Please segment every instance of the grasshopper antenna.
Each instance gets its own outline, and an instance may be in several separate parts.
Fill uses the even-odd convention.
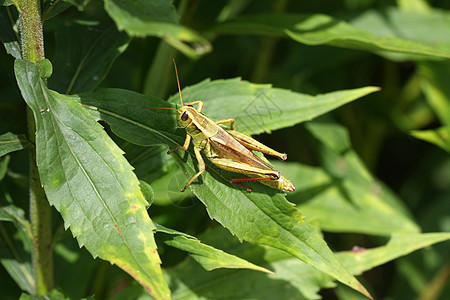
[[[173,60],[176,76],[177,82],[180,98],[181,104],[184,105],[183,103],[181,91],[179,80],[177,69],[176,63],[174,58]]]

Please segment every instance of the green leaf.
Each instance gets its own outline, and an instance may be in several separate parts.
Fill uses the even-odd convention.
[[[154,194],[154,202],[158,205],[178,205],[184,198],[192,198],[194,197],[190,191],[186,191],[185,193],[180,193],[180,187],[185,181],[185,176],[179,168],[175,161],[167,154],[167,146],[161,146],[141,147],[130,144],[122,148],[126,153],[126,158],[135,169],[135,173],[137,177],[151,184]]]
[[[383,36],[374,34],[356,27],[342,20],[336,19],[330,16],[321,14],[308,15],[296,14],[261,14],[259,15],[245,16],[227,21],[216,25],[211,31],[217,34],[253,34],[285,37],[289,37],[294,40],[307,45],[328,45],[346,48],[363,50],[372,52],[387,51],[402,53],[421,55],[425,57],[432,57],[450,58],[450,47],[442,46],[434,47],[431,43],[427,44],[406,40],[392,36]],[[416,24],[413,28],[420,28]]]
[[[320,235],[284,197],[281,193],[257,183],[248,185],[253,189],[252,193],[243,192],[229,182],[235,175],[207,164],[206,172],[203,173],[200,180],[191,185],[193,192],[205,205],[211,218],[215,219],[239,238],[239,239],[272,246],[290,253],[368,296],[368,292],[338,264],[330,250]],[[80,100],[95,116],[108,122],[119,137],[140,145],[162,143],[173,145],[182,145],[185,136],[185,132],[178,132],[178,137],[171,132],[175,124],[174,113],[169,110],[145,110],[141,107],[152,106],[164,106],[158,100],[135,93],[119,90],[104,90],[80,96]],[[314,97],[288,92],[290,98],[282,98],[288,107],[283,106],[287,115],[294,106],[300,112],[300,107],[312,107],[295,120],[293,115],[289,124],[293,125],[308,117],[312,117],[328,111],[361,95],[378,89],[376,87],[346,92],[337,92],[335,96],[327,95],[319,98],[321,102],[316,104]],[[248,101],[253,101],[258,89],[254,85],[244,82],[241,88],[238,79],[211,82],[217,95],[208,101],[212,108],[224,105],[231,109]],[[197,162],[192,161],[193,153],[172,153],[173,155],[189,179],[197,172]],[[194,89],[199,97],[194,99],[209,99],[204,95],[214,95],[211,87],[205,82],[207,89],[199,89],[197,85]],[[272,119],[268,128],[273,129],[283,127]],[[233,102],[228,102],[223,98],[233,91]],[[287,91],[275,88],[273,94],[278,95]],[[264,90],[270,94],[271,88],[263,85]],[[229,84],[225,90],[221,89],[223,83]],[[249,114],[242,117],[251,119],[253,115]],[[202,96],[201,90],[209,92]],[[289,107],[289,100],[294,103]],[[296,101],[291,100],[297,95]],[[256,130],[262,130],[259,126]],[[267,115],[261,114],[268,119]]]
[[[17,135],[10,132],[9,132],[0,136],[0,157],[12,152],[16,151],[21,150],[28,146],[28,141],[24,135]]]
[[[4,178],[7,172],[10,159],[10,156],[8,155],[4,157],[0,157],[0,180],[1,182]]]
[[[4,227],[0,224],[1,229],[0,240],[0,262],[11,277],[22,290],[31,293],[35,293],[35,282],[31,265],[31,258],[29,253],[31,246],[31,228],[29,222],[26,220],[24,211],[17,207],[10,205],[11,206],[0,207],[0,221],[12,222],[18,232],[11,233]]]
[[[435,145],[441,148],[447,152],[450,153],[450,126],[443,126],[433,130],[417,130],[411,131],[411,135],[419,139],[426,141]]]
[[[275,168],[288,178],[291,178],[296,188],[296,192],[288,195],[288,199],[298,204],[301,211],[309,218],[319,223],[323,230],[334,232],[354,232],[378,235],[390,235],[394,233],[414,233],[419,231],[418,227],[411,219],[401,201],[384,185],[372,177],[350,145],[348,133],[344,128],[336,124],[313,121],[307,123],[306,127],[322,145],[317,152],[321,155],[325,169],[306,166],[294,163],[287,163],[273,162]]]
[[[404,11],[424,12],[430,12],[430,7],[426,0],[400,0],[397,2],[399,8]]]
[[[149,205],[153,204],[154,197],[154,193],[152,188],[149,184],[142,180],[139,181],[140,185],[141,191],[143,194],[145,199],[149,204]]]
[[[39,73],[40,78],[44,78],[44,79],[48,78],[52,75],[53,69],[53,67],[51,63],[48,59],[44,59],[36,62],[37,65],[39,70],[40,74]]]
[[[419,66],[419,73],[421,77],[420,83],[429,104],[443,126],[450,126],[450,87],[447,82],[450,75],[450,62],[421,62]]]
[[[22,300],[70,300],[71,298],[67,296],[66,296],[60,291],[56,289],[53,289],[45,295],[37,295],[39,294],[34,295],[30,295],[23,293],[21,295],[19,299]],[[94,298],[92,297],[89,297],[85,298],[80,299],[82,300],[94,300]]]
[[[163,238],[165,244],[179,249],[188,252],[192,258],[200,264],[204,269],[209,271],[221,268],[240,269],[247,269],[270,273],[272,272],[264,268],[258,266],[236,256],[232,255],[203,243],[199,240],[191,236],[172,229],[166,228],[160,225],[156,225],[158,233],[165,233],[168,237]]]
[[[95,89],[106,76],[115,60],[127,47],[131,39],[126,34],[118,32],[112,24],[107,26],[96,25],[88,22],[79,22],[78,24],[72,23],[65,24],[56,30],[56,54],[53,62],[54,66],[54,74],[48,81],[49,87],[59,92],[68,94],[76,92],[86,92]]]
[[[183,138],[175,134],[176,126],[175,113],[169,110],[155,109],[145,109],[148,107],[169,107],[169,104],[162,100],[151,96],[145,96],[135,92],[118,89],[103,89],[90,93],[80,94],[78,100],[87,108],[91,110],[91,114],[97,119],[106,121],[111,125],[113,132],[122,138],[134,144],[144,146],[149,146],[163,144],[169,145],[170,148],[175,147],[183,142]]]
[[[138,0],[140,1],[130,0],[105,0],[105,9],[110,16],[116,23],[119,30],[125,30],[129,35],[138,37],[153,36],[160,37],[186,55],[193,57],[200,56],[212,50],[209,41],[194,31],[188,28],[178,24],[178,16],[172,1],[160,0],[154,1]],[[185,43],[191,43],[191,46]]]
[[[450,29],[450,15],[448,11],[436,9],[432,9],[425,11],[416,11],[400,9],[396,7],[390,7],[383,10],[368,10],[351,20],[351,24],[364,31],[389,41],[393,37],[413,42],[417,44],[412,51],[421,51],[430,52],[422,47],[426,46],[430,49],[435,49],[436,55],[429,53],[427,55],[439,57],[448,57],[447,53],[450,49],[450,39],[448,32]],[[405,60],[423,57],[403,55],[410,52],[399,52],[394,55],[383,52],[384,57]]]
[[[184,102],[200,100],[204,102],[203,113],[212,119],[218,120],[233,117],[236,121],[235,125],[237,130],[250,134],[258,134],[291,126],[316,117],[361,97],[379,90],[377,87],[366,87],[357,89],[340,91],[314,96],[294,92],[278,88],[274,88],[267,84],[256,84],[236,78],[232,79],[210,81],[206,80],[195,85],[184,88],[182,92]],[[177,93],[168,100],[172,103],[179,103],[179,97]]]
[[[42,12],[41,15],[42,20],[45,21],[50,19],[56,16],[72,6],[72,1],[59,1],[45,0],[47,1],[43,1],[41,9]]]
[[[433,244],[448,240],[450,239],[450,233],[409,233],[407,234],[394,234],[386,245],[384,246],[372,249],[365,249],[357,248],[349,252],[338,253],[337,255],[339,259],[353,274],[358,275],[365,271],[413,252],[419,249],[427,247]]]
[[[160,261],[153,236],[154,225],[148,216],[146,209],[147,204],[139,188],[139,183],[130,166],[123,156],[123,152],[116,146],[99,125],[79,104],[68,97],[47,89],[44,83],[39,77],[38,69],[32,62],[18,59],[15,63],[16,78],[23,97],[33,112],[37,127],[36,140],[37,163],[42,184],[50,203],[59,211],[64,219],[66,227],[70,227],[80,246],[85,246],[92,254],[116,264],[140,282],[155,298],[162,299],[170,297],[170,292],[161,272]]]
[[[19,59],[22,57],[21,48],[18,35],[13,29],[14,23],[17,21],[11,19],[7,11],[11,9],[7,7],[0,7],[0,40],[3,44],[7,53],[12,55],[14,58]],[[5,4],[3,5],[10,5],[13,3]]]

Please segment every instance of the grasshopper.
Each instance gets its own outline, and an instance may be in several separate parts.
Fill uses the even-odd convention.
[[[168,154],[178,150],[182,150],[187,151],[192,139],[194,151],[199,166],[199,170],[187,183],[180,191],[183,192],[191,185],[193,181],[205,171],[205,165],[201,152],[214,164],[220,168],[229,171],[247,175],[250,178],[234,178],[229,181],[234,184],[243,188],[250,192],[250,188],[243,185],[242,182],[258,181],[273,188],[285,191],[295,191],[294,185],[271,166],[255,155],[252,151],[253,150],[274,156],[282,160],[286,160],[288,156],[284,153],[280,153],[266,146],[247,135],[234,130],[235,119],[230,118],[217,121],[213,121],[201,113],[203,108],[203,101],[198,101],[183,103],[181,91],[176,64],[174,59],[174,64],[181,105],[180,109],[174,109],[178,112],[177,119],[178,127],[185,129],[187,134],[184,145],[168,151]],[[227,130],[218,125],[230,123],[230,129]],[[193,107],[197,104],[197,108]]]

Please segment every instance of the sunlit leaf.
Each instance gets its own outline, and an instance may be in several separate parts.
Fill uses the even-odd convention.
[[[9,132],[0,136],[0,157],[5,155],[11,152],[21,150],[25,148],[28,144],[28,141],[24,135],[17,135]]]
[[[182,90],[182,95],[185,102],[200,100],[204,102],[203,112],[210,118],[217,120],[233,117],[236,121],[235,125],[237,130],[250,134],[257,134],[287,127],[309,120],[361,97],[379,90],[377,87],[366,87],[350,90],[345,90],[313,96],[273,87],[267,84],[256,84],[236,78],[212,81],[206,80],[192,86],[187,87]],[[172,103],[179,103],[179,97],[177,93],[168,100]]]

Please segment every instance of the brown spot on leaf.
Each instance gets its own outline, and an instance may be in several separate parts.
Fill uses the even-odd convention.
[[[122,234],[120,229],[119,228],[117,224],[114,225],[114,226],[117,231],[120,235],[122,238],[123,236],[123,234]]]

